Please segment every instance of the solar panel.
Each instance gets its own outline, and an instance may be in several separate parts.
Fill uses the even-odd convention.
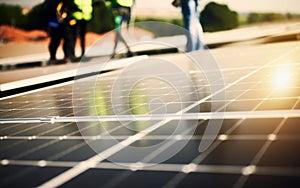
[[[96,58],[89,63],[81,63],[74,81],[51,86],[26,93],[0,99],[0,160],[0,187],[55,187],[59,186],[66,187],[187,187],[299,187],[300,165],[299,139],[300,133],[298,126],[300,118],[299,43],[294,42],[239,48],[234,47],[214,50],[210,52],[202,51],[189,54],[180,53],[128,58],[126,66],[119,61],[108,62],[105,66],[120,63],[121,67],[112,71],[81,78],[82,73],[104,68],[103,61]],[[220,67],[213,65],[215,59]]]

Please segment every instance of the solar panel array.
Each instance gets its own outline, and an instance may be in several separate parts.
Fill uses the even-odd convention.
[[[299,45],[296,43],[291,45],[271,45],[259,48],[249,48],[243,51],[236,48],[229,49],[231,55],[225,50],[215,51],[214,54],[220,63],[220,70],[211,70],[204,73],[215,75],[217,71],[221,71],[225,85],[226,97],[223,101],[214,101],[211,97],[215,94],[207,80],[209,75],[187,68],[185,73],[193,82],[189,85],[177,75],[168,75],[175,82],[171,83],[152,77],[132,83],[128,77],[136,78],[138,74],[128,71],[126,77],[122,77],[122,69],[92,77],[70,82],[21,95],[10,97],[0,100],[0,161],[0,187],[34,187],[38,186],[51,187],[59,186],[68,187],[204,187],[300,187],[300,163],[300,131],[299,127],[300,117],[300,84],[299,74],[300,70]],[[199,153],[199,143],[211,135],[204,134],[210,122],[218,121],[220,118],[224,120],[215,140],[205,151]],[[175,64],[188,63],[185,53],[148,57],[167,60]],[[211,110],[214,103],[218,104],[219,109],[212,115]],[[178,111],[191,106],[189,110],[177,115]],[[194,56],[201,58],[203,52],[198,52]],[[226,113],[222,112],[226,107]]]

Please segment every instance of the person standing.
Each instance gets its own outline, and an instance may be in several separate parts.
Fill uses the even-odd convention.
[[[198,0],[173,0],[172,5],[176,7],[180,6],[183,17],[184,25],[185,28],[187,33],[186,32],[187,41],[186,48],[186,52],[189,52],[204,49],[204,47],[201,41],[201,36],[203,32],[201,25],[200,26],[198,7]]]
[[[126,46],[127,50],[127,55],[128,57],[132,56],[132,53],[128,45],[123,37],[121,33],[121,29],[123,24],[126,24],[126,29],[127,27],[131,17],[131,7],[133,6],[134,2],[134,0],[112,0],[112,5],[111,3],[113,17],[114,23],[115,33],[116,33],[114,41],[114,46],[112,56],[113,59],[115,57],[117,45],[119,41],[123,43]]]
[[[71,32],[70,25],[72,25],[72,20],[70,16],[72,11],[76,10],[76,8],[73,3],[72,0],[46,0],[45,3],[45,9],[47,17],[48,32],[50,36],[50,42],[48,47],[50,55],[49,65],[50,64],[55,64],[57,61],[56,56],[57,50],[59,46],[62,39],[63,39],[63,45],[64,61],[68,61],[72,56],[72,36]]]
[[[75,11],[72,15],[76,20],[76,26],[75,30],[73,30],[73,37],[74,47],[76,42],[77,36],[77,34],[79,34],[81,50],[81,58],[85,53],[85,38],[87,30],[87,25],[88,23],[92,18],[93,9],[92,0],[74,0],[75,5],[77,6],[79,10]],[[75,56],[74,50],[73,52],[74,53],[73,55]]]
[[[45,14],[47,18],[46,17],[47,25],[47,31],[50,37],[50,42],[48,48],[50,55],[50,59],[48,63],[51,64],[55,64],[57,60],[56,57],[56,53],[63,35],[63,27],[61,21],[58,16],[57,14],[57,10],[61,7],[58,6],[62,6],[62,0],[46,0],[44,6]],[[66,53],[64,50],[64,54],[66,55]]]

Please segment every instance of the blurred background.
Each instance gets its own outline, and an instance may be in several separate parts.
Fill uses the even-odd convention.
[[[266,0],[262,1],[258,0],[247,1],[231,0],[202,0],[199,5],[200,19],[205,34],[203,40],[208,43],[213,41],[205,41],[210,40],[208,34],[223,31],[269,24],[276,25],[286,23],[296,23],[300,21],[300,12],[299,5],[297,0]],[[0,0],[0,10],[1,14],[0,21],[0,58],[27,54],[37,52],[43,52],[47,51],[47,47],[49,40],[44,25],[44,17],[42,9],[44,2],[43,0],[31,0],[25,1],[9,0],[11,1]],[[180,9],[174,8],[171,4],[172,0],[166,0],[162,1],[158,0],[137,0],[133,11],[133,16],[132,23],[144,21],[160,21],[174,24],[179,26],[183,26],[182,18]],[[111,12],[103,0],[94,0],[94,7],[93,18],[88,26],[87,45],[90,45],[103,34],[113,29],[113,25]],[[236,38],[240,37],[245,33],[235,33]],[[161,35],[170,35],[170,33],[157,32]],[[219,36],[224,38],[224,34]],[[219,37],[215,35],[213,38]]]

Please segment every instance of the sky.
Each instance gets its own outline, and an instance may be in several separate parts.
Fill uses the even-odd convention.
[[[289,12],[294,13],[300,13],[300,5],[299,0],[213,0],[218,3],[226,4],[233,10],[240,12],[280,12],[285,13]],[[144,11],[155,10],[161,12],[168,12],[168,11],[172,12],[179,11],[172,7],[171,4],[172,0],[136,0],[137,8],[140,12]],[[0,0],[0,3],[17,4],[27,7],[33,6],[44,1],[42,0]],[[212,0],[200,0],[200,8],[203,8],[206,4]]]

